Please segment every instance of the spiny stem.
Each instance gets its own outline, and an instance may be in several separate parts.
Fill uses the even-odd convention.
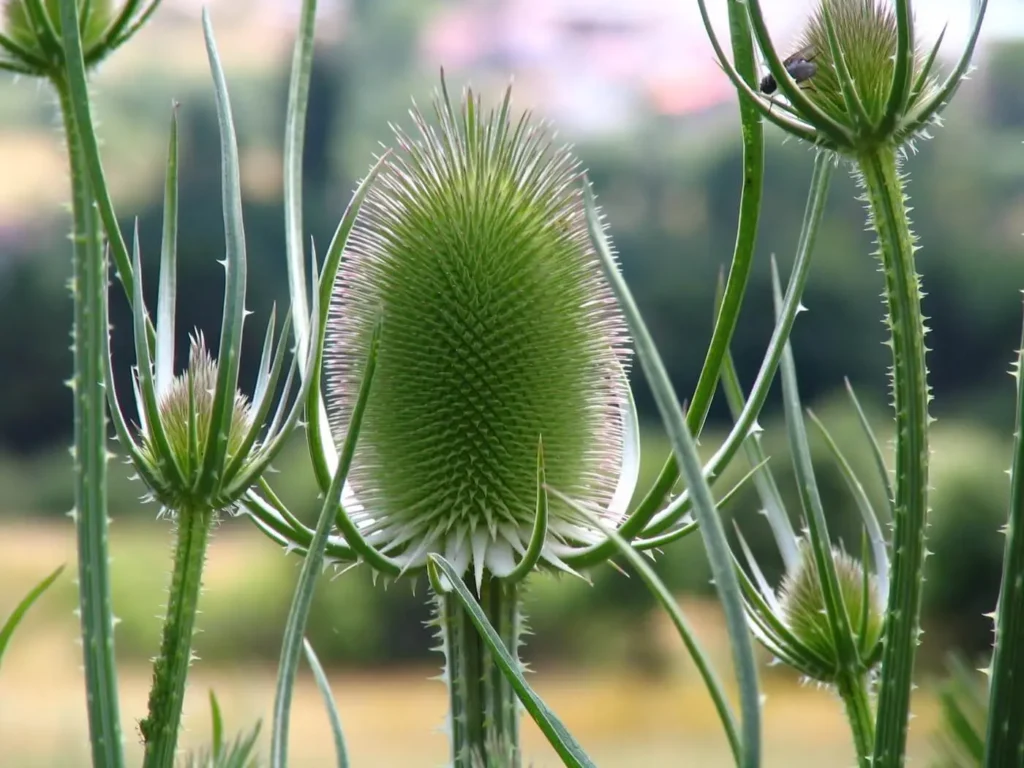
[[[437,597],[446,663],[446,675],[449,688],[453,768],[477,768],[482,765],[491,768],[517,768],[521,765],[518,702],[515,692],[492,658],[486,644],[456,597],[442,595]],[[477,598],[487,617],[512,655],[517,657],[521,631],[517,586],[487,577],[484,581]]]
[[[68,85],[62,78],[53,78],[66,135],[72,194],[73,230],[74,372],[72,384],[74,403],[74,478],[80,619],[93,765],[115,768],[123,767],[123,745],[120,724],[116,668],[114,656],[114,624],[109,572],[107,494],[106,400],[103,384],[104,377],[103,342],[106,331],[102,306],[107,279],[100,225],[94,202]]]
[[[895,148],[886,146],[858,157],[884,272],[893,358],[893,389],[896,418],[896,479],[892,569],[877,716],[877,734],[872,765],[876,768],[894,768],[904,763],[914,662],[918,642],[926,529],[928,478],[928,391],[920,285],[914,262],[915,247],[906,208]]]
[[[140,730],[145,742],[144,768],[172,768],[174,761],[187,675],[192,658],[191,647],[205,556],[213,519],[212,510],[185,510],[177,512],[177,539],[171,585],[159,656],[155,661],[147,718],[140,722]]]
[[[1011,494],[1000,596],[997,609],[995,649],[991,669],[985,763],[986,768],[1024,764],[1024,651],[1024,431],[1024,384],[1021,367],[1024,356],[1024,340],[1018,356],[1015,374],[1017,381],[1017,411],[1014,438],[1014,453],[1011,474]]]
[[[871,706],[868,690],[868,684],[864,675],[853,672],[841,676],[837,682],[838,691],[845,705],[847,717],[852,732],[859,768],[871,768],[873,747],[875,739],[874,717]]]

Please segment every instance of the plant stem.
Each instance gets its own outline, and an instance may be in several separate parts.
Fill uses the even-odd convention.
[[[884,274],[893,360],[892,378],[896,419],[896,477],[891,587],[888,602],[873,765],[877,768],[894,768],[904,763],[914,660],[918,642],[926,529],[928,476],[928,389],[920,286],[914,263],[915,247],[905,204],[895,147],[885,146],[862,154],[858,159],[871,212]]]
[[[1024,764],[1024,627],[1024,382],[1020,365],[1024,362],[1024,339],[1017,363],[1017,411],[1014,438],[1014,453],[1011,474],[1011,495],[1009,517],[1006,528],[1006,540],[1001,588],[997,611],[995,648],[991,671],[985,761],[987,768]]]
[[[871,768],[873,747],[875,739],[874,718],[869,697],[866,676],[855,673],[840,676],[836,684],[845,706],[848,720],[852,732],[859,768]]]
[[[139,723],[145,743],[144,768],[171,768],[174,762],[187,674],[192,659],[191,646],[206,550],[212,525],[213,512],[209,510],[184,510],[177,512],[177,538],[170,591],[159,656],[155,661],[147,718]]]
[[[75,121],[69,87],[63,79],[56,77],[52,81],[58,96],[67,143],[72,196],[73,230],[74,371],[72,385],[74,404],[74,480],[80,619],[93,766],[105,768],[120,768],[124,763],[114,651],[114,627],[108,556],[106,402],[103,353],[105,328],[103,302],[107,279],[101,231],[80,139],[81,131]]]
[[[520,768],[518,701],[514,690],[493,660],[485,642],[456,597],[449,595],[437,596],[446,664],[446,676],[449,689],[453,768]],[[473,591],[488,619],[513,657],[517,658],[521,629],[517,586],[486,577],[479,592]]]

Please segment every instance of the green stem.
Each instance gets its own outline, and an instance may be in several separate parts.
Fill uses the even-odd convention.
[[[925,548],[928,478],[928,391],[920,285],[914,264],[914,242],[904,201],[895,148],[887,146],[862,154],[858,159],[870,207],[884,273],[893,359],[893,387],[896,418],[896,479],[891,588],[888,599],[886,635],[879,692],[877,728],[873,765],[877,768],[894,768],[904,763],[914,661],[918,642]]]
[[[154,663],[153,680],[149,698],[148,717],[140,722],[140,728],[145,744],[144,768],[170,768],[174,763],[187,674],[192,659],[191,647],[206,550],[212,525],[213,513],[209,510],[180,510],[177,515],[177,538],[170,591],[159,656]]]
[[[103,355],[105,328],[103,305],[107,279],[100,225],[94,205],[89,178],[68,84],[56,76],[52,82],[57,92],[66,135],[72,195],[73,229],[74,371],[72,387],[74,400],[74,476],[80,619],[93,765],[104,768],[120,768],[124,763],[114,651],[114,628],[108,553],[106,407]]]
[[[873,747],[875,739],[874,719],[866,679],[863,675],[853,673],[839,677],[837,684],[839,694],[845,705],[847,717],[852,732],[859,768],[871,768]]]
[[[1011,473],[1011,497],[1000,596],[997,609],[995,650],[991,668],[985,762],[987,768],[1024,764],[1024,680],[1024,598],[1024,384],[1021,367],[1024,356],[1024,340],[1017,360],[1017,408],[1013,463]]]
[[[457,598],[451,595],[437,596],[447,666],[446,675],[449,688],[453,768],[519,768],[521,761],[518,703],[516,692],[493,660],[486,644]],[[486,577],[479,594],[473,591],[488,619],[513,657],[517,658],[521,631],[517,586]]]

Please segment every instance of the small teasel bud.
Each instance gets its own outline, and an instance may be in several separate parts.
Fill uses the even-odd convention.
[[[358,393],[362,367],[377,319],[382,319],[380,355],[349,478],[357,503],[345,507],[370,542],[407,568],[423,567],[430,552],[442,553],[461,571],[472,565],[477,574],[508,575],[529,544],[537,515],[539,443],[547,482],[617,522],[633,488],[621,489],[632,406],[625,371],[630,352],[625,323],[588,235],[583,202],[583,180],[576,158],[528,115],[513,119],[509,112],[510,91],[499,108],[487,115],[471,91],[454,107],[445,90],[435,103],[436,126],[414,110],[415,135],[397,131],[396,148],[361,207],[332,295],[324,353],[326,403],[335,442],[340,445]],[[556,565],[569,546],[597,542],[599,533],[566,504],[552,498],[541,562]]]
[[[800,546],[798,564],[785,578],[779,591],[779,597],[782,619],[794,636],[838,672],[840,666],[840,653],[836,646],[828,616],[820,578],[812,549],[804,540]],[[863,636],[857,638],[857,646],[872,651],[878,647],[883,631],[885,611],[883,598],[879,593],[873,576],[866,577],[862,563],[840,550],[832,549],[831,554],[835,567],[838,586],[852,631],[858,634],[863,630]],[[861,660],[867,671],[877,663],[877,654],[873,652]],[[819,682],[832,683],[835,679],[826,679],[829,675],[818,671]]]
[[[140,451],[154,467],[171,457],[185,471],[185,486],[190,485],[191,475],[198,472],[203,463],[211,424],[218,373],[218,363],[207,350],[203,334],[199,332],[190,336],[190,348],[187,368],[172,380],[165,393],[159,398],[158,407],[161,423],[166,436],[171,456],[162,457],[151,429],[145,424],[141,432]],[[235,392],[228,429],[226,462],[230,462],[239,452],[252,425],[251,402],[242,392]],[[183,487],[171,492],[172,497],[159,499],[167,508],[176,509],[188,500],[175,496],[186,491]]]

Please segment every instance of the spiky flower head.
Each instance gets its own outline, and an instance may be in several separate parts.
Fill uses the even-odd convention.
[[[396,148],[361,207],[332,294],[324,352],[325,399],[335,442],[340,445],[356,398],[367,349],[379,319],[382,323],[376,370],[349,479],[353,496],[344,508],[369,541],[407,568],[423,566],[430,551],[444,554],[458,569],[507,576],[528,546],[538,509],[538,447],[542,440],[546,481],[618,522],[635,485],[636,433],[626,372],[630,351],[625,324],[587,233],[578,160],[527,113],[513,120],[508,90],[499,108],[486,114],[471,91],[456,108],[442,86],[433,123],[413,109],[414,134],[395,128]],[[568,507],[552,499],[541,560],[557,566],[570,545],[597,542],[599,534]]]
[[[797,565],[784,579],[779,591],[780,617],[793,635],[822,662],[821,666],[805,672],[822,683],[831,683],[841,668],[840,655],[828,616],[821,580],[810,544],[802,541]],[[841,550],[833,549],[831,553],[834,564],[837,583],[847,615],[849,624],[857,635],[858,646],[869,651],[861,659],[863,673],[871,670],[880,660],[881,641],[885,613],[884,602],[874,578],[865,572],[861,563]]]
[[[878,135],[877,129],[883,125],[895,72],[899,43],[899,27],[895,10],[888,0],[821,0],[803,30],[799,48],[808,57],[812,57],[816,70],[804,89],[808,99],[839,124],[847,126],[857,142],[870,143],[893,140],[891,136]],[[912,88],[903,112],[911,112],[935,96],[940,86],[933,68],[926,66],[926,58],[920,48],[914,48],[909,59]],[[848,73],[854,104],[850,104],[840,73],[845,69]]]
[[[64,66],[63,59],[61,0],[3,0],[2,21],[0,28],[0,69],[46,77],[62,76]],[[135,34],[155,10],[161,0],[127,0],[117,9],[112,0],[76,0],[82,51],[86,67],[93,66]]]
[[[203,334],[199,332],[191,336],[187,368],[173,379],[170,385],[159,398],[157,405],[170,456],[180,467],[189,469],[183,483],[168,483],[168,491],[160,501],[166,508],[177,509],[191,501],[186,489],[194,485],[204,461],[213,417],[213,410],[218,374],[218,363],[207,350]],[[242,392],[235,392],[228,421],[226,459],[230,464],[245,447],[246,437],[252,426],[251,402]],[[143,419],[139,445],[143,456],[157,467],[162,460],[159,442],[152,427]],[[258,450],[258,442],[247,449]]]
[[[917,137],[927,137],[927,128],[938,124],[940,115],[968,71],[988,1],[982,0],[977,6],[973,30],[958,63],[944,82],[938,82],[936,65],[942,34],[928,50],[918,47],[912,10],[909,0],[818,0],[795,50],[777,51],[770,38],[760,0],[748,0],[749,18],[753,34],[769,70],[758,89],[747,83],[728,59],[707,19],[706,0],[698,0],[716,53],[734,85],[749,98],[765,118],[793,134],[820,147],[854,157],[885,147],[910,147]]]

